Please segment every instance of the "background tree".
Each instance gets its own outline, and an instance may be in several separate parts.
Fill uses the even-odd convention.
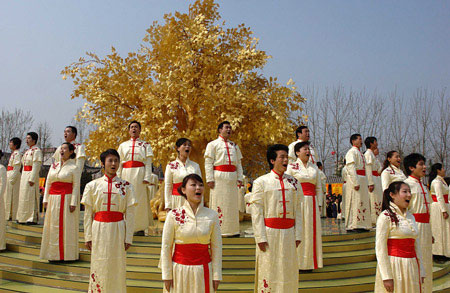
[[[10,152],[9,147],[9,140],[13,137],[18,137],[24,141],[26,133],[30,131],[34,121],[31,111],[25,112],[20,109],[15,109],[11,111],[2,108],[0,115],[0,149],[6,152]],[[26,143],[22,143],[22,147],[26,147]]]

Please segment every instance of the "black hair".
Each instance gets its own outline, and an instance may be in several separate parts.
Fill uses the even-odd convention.
[[[303,130],[304,129],[308,129],[308,127],[304,125],[301,125],[303,126],[299,126],[296,130],[295,133],[297,140],[299,136],[299,134],[301,134]]]
[[[4,154],[2,150],[0,150],[0,160],[2,158]]]
[[[71,153],[70,159],[75,159],[76,157],[75,150],[75,146],[72,144],[68,142],[64,142],[64,143],[61,144],[64,145],[68,145],[69,151],[73,151],[72,155]]]
[[[317,167],[319,167],[319,168],[323,166],[322,164],[323,163],[319,161],[316,163]]]
[[[228,121],[224,121],[219,124],[217,129],[218,131],[223,128],[224,125],[230,125],[231,127],[231,123]]]
[[[75,137],[77,137],[77,132],[78,134],[77,129],[75,126],[66,126],[66,130],[67,128],[71,129],[71,132],[75,134]]]
[[[102,153],[101,152],[100,159],[103,165],[105,164],[105,159],[106,161],[107,156],[111,155],[116,156],[119,160],[120,162],[120,156],[118,152],[114,149],[107,149],[107,150]]]
[[[202,179],[198,174],[193,173],[184,177],[184,178],[181,185],[177,189],[180,195],[187,199],[187,195],[182,192],[182,188],[186,188],[186,186],[189,180],[193,180],[195,181],[203,184],[203,180]]]
[[[410,169],[410,167],[416,168],[418,162],[422,161],[426,162],[426,158],[422,155],[417,153],[414,153],[410,154],[404,158],[403,162],[406,174],[409,176],[412,172]]]
[[[368,149],[372,146],[370,145],[374,143],[377,141],[377,138],[372,136],[370,137],[366,137],[365,141],[364,142],[367,149]]]
[[[176,142],[176,144],[175,142],[177,152],[178,152],[178,148],[183,145],[183,144],[187,142],[191,142],[191,140],[186,138],[179,138]]]
[[[357,138],[362,136],[361,135],[357,133],[353,134],[352,134],[350,138],[350,144],[353,145],[353,141],[356,141],[354,140],[359,139]]]
[[[21,140],[21,139],[17,137],[12,137],[14,138],[10,139],[10,143],[11,142],[15,145],[17,149],[20,149],[22,141]]]
[[[141,129],[141,123],[135,120],[134,120],[130,122],[128,126],[128,129],[130,129],[131,125],[134,124],[134,123],[139,125],[139,129]]]
[[[388,187],[388,188],[383,191],[383,195],[382,210],[386,210],[388,212],[389,216],[394,223],[398,226],[399,221],[395,213],[391,210],[390,203],[390,202],[394,202],[390,194],[397,194],[400,190],[402,185],[408,185],[408,184],[402,181],[395,181],[397,182],[392,182]]]
[[[393,150],[389,151],[386,155],[386,158],[384,162],[383,161],[383,166],[382,171],[389,167],[390,165],[390,163],[388,159],[393,157],[395,153],[399,153],[397,151]]]
[[[436,163],[431,166],[431,170],[429,176],[429,185],[431,189],[431,184],[433,180],[437,177],[438,174],[437,173],[438,170],[442,170],[443,166],[441,163]]]
[[[28,135],[33,139],[36,144],[38,140],[38,134],[35,132],[28,132],[27,135],[28,137]]]
[[[273,165],[271,162],[271,160],[276,160],[277,156],[277,151],[286,151],[288,154],[289,150],[288,147],[286,145],[280,144],[276,144],[268,147],[267,154],[267,160],[269,164],[270,169],[273,169]]]
[[[300,149],[306,145],[308,145],[309,147],[310,143],[311,142],[303,141],[305,142],[300,142],[296,143],[294,147],[294,151],[297,158],[297,153]]]

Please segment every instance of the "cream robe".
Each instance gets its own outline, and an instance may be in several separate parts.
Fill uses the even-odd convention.
[[[75,155],[76,153],[75,161],[79,171],[81,173],[83,172],[84,166],[86,159],[85,146],[82,144],[76,143],[75,141],[69,142],[74,145],[75,149]],[[60,153],[61,149],[61,146],[58,146],[53,156],[55,162],[59,162],[61,161],[61,157]]]
[[[102,177],[92,181],[86,185],[81,202],[85,207],[84,220],[84,234],[86,242],[92,241],[91,259],[89,292],[106,292],[126,292],[126,253],[124,243],[132,244],[134,227],[135,209],[137,204],[132,185],[126,181],[116,176],[111,179],[106,176]],[[124,214],[124,220],[116,222],[102,222],[94,220],[94,216],[97,211],[109,211],[120,212]]]
[[[302,224],[301,203],[303,200],[303,193],[300,183],[293,177],[287,174],[283,174],[281,179],[273,170],[271,172],[256,179],[254,183],[250,199],[252,219],[252,225],[256,244],[257,243],[267,242],[266,251],[262,251],[256,245],[255,281],[254,292],[298,292],[298,271],[299,267],[296,246],[296,240],[302,240]],[[280,218],[295,219],[295,226],[287,229],[276,229],[265,226],[265,218]]]
[[[450,216],[450,207],[449,203],[444,201],[444,195],[448,196],[449,192],[449,188],[445,181],[442,177],[438,175],[431,183],[430,193],[435,196],[437,201],[435,203],[434,198],[431,207],[431,222],[432,234],[435,241],[432,246],[433,255],[442,255],[450,258],[450,217],[446,219],[443,218],[443,212],[447,212]]]
[[[347,185],[348,177],[348,173],[345,164],[341,171],[341,176],[343,181],[342,192],[341,212],[342,219],[343,218],[345,218],[345,211],[347,208],[348,201],[346,199],[348,198],[347,194],[348,190]]]
[[[15,221],[17,212],[19,196],[20,182],[21,172],[20,174],[21,163],[22,157],[19,150],[15,150],[11,155],[7,166],[9,170],[7,173],[7,182],[4,200],[5,200],[5,216],[6,220],[12,219],[11,220]]]
[[[357,175],[357,170],[365,170],[365,162],[364,157],[358,148],[353,146],[347,153],[345,158],[348,175],[347,177],[346,194],[347,196],[346,201],[345,222],[347,230],[358,229],[370,229],[372,226],[371,222],[370,201],[368,191],[368,186],[367,177],[362,175]],[[357,191],[353,188],[359,185],[360,189]]]
[[[238,180],[243,181],[243,172],[241,163],[242,155],[238,146],[230,140],[224,140],[220,135],[219,138],[207,144],[205,155],[205,169],[207,182],[215,181],[215,187],[210,192],[210,208],[218,212],[221,225],[221,231],[222,235],[235,235],[239,234],[239,212],[238,189]],[[232,172],[226,172],[214,170],[214,166],[231,165],[236,166],[236,171]]]
[[[298,139],[290,144],[288,147],[289,151],[288,152],[289,159],[289,163],[294,163],[297,161],[297,157],[295,153],[295,145],[300,142],[302,142],[302,140]],[[316,164],[318,160],[317,154],[312,144],[310,144],[310,152],[311,156],[310,157],[310,161],[314,164]]]
[[[157,174],[152,173],[150,179],[150,184],[148,185],[149,201],[151,201],[155,196],[159,188],[159,178]],[[150,225],[153,225],[154,223],[153,214],[151,210],[149,212],[149,221]]]
[[[378,215],[381,213],[382,209],[383,194],[381,182],[381,163],[380,163],[371,149],[368,149],[364,155],[366,164],[365,166],[366,176],[368,181],[368,185],[374,185],[374,189],[373,192],[369,192],[372,225],[375,226],[377,221]]]
[[[400,293],[413,292],[421,292],[420,287],[420,277],[426,277],[424,269],[422,259],[420,245],[420,239],[418,236],[418,228],[413,216],[408,210],[403,214],[395,204],[391,202],[391,209],[397,217],[398,221],[398,226],[391,219],[387,210],[383,211],[378,218],[376,228],[376,244],[377,268],[375,286],[375,292],[387,292],[383,284],[383,280],[387,280],[392,279],[394,283],[394,292]],[[388,255],[388,249],[387,245],[388,239],[404,239],[409,238],[415,239],[415,243],[416,258],[407,258]]]
[[[5,212],[5,208],[3,196],[4,196],[7,184],[7,173],[6,168],[2,165],[0,165],[0,250],[2,250],[6,249],[6,225]]]
[[[148,189],[148,185],[143,183],[144,180],[149,182],[151,181],[153,152],[151,146],[146,142],[139,139],[135,140],[131,139],[121,144],[118,149],[118,152],[120,156],[121,164],[117,173],[118,176],[129,182],[133,185],[134,192],[138,204],[136,208],[136,217],[134,226],[135,232],[140,231],[145,231],[149,226],[149,220],[151,212],[150,201]],[[128,161],[134,161],[141,162],[145,165],[141,167],[123,168],[123,164]]]
[[[326,202],[327,192],[328,192],[326,184],[327,178],[325,174],[322,170],[319,169],[320,180],[321,184],[322,194],[321,205],[320,203],[321,209],[321,217],[326,217]],[[341,206],[342,208],[342,204],[341,202]]]
[[[25,168],[22,172],[20,184],[19,199],[17,214],[17,220],[19,223],[34,222],[38,223],[39,215],[39,173],[43,159],[43,155],[41,149],[36,146],[31,146],[24,154],[22,158],[22,164],[24,168],[31,166],[31,171],[25,171]],[[30,181],[35,183],[33,186],[28,185]]]
[[[247,190],[248,179],[247,176],[244,175],[243,177],[243,181],[241,186],[238,186],[239,202],[239,210],[241,213],[245,213],[246,212],[246,208],[245,197]]]
[[[205,292],[205,287],[204,270],[203,265],[184,265],[172,261],[173,251],[175,244],[209,244],[211,253],[211,261],[208,265],[209,271],[209,281],[210,293],[214,292],[213,287],[213,280],[222,280],[222,241],[218,214],[213,210],[199,205],[195,215],[189,203],[185,202],[183,206],[171,210],[167,215],[163,230],[161,249],[161,259],[160,266],[162,270],[162,280],[173,280],[173,286],[169,292],[186,293]],[[167,292],[164,287],[164,292]]]
[[[167,164],[164,176],[165,184],[164,196],[165,202],[165,209],[172,209],[180,207],[184,205],[185,199],[184,197],[173,193],[173,185],[181,183],[186,176],[193,173],[198,175],[202,178],[202,174],[199,166],[197,163],[187,159],[185,165],[178,157],[176,160],[171,162]]]
[[[381,174],[382,188],[383,191],[388,188],[391,183],[393,182],[402,181],[406,180],[407,177],[405,175],[402,170],[392,165],[390,165],[390,166],[383,170]]]
[[[433,264],[432,251],[432,232],[430,223],[421,223],[416,220],[419,231],[419,235],[421,246],[421,251],[425,273],[429,277],[425,279],[423,293],[432,292],[432,280],[433,282],[432,273]],[[409,176],[404,182],[410,186],[411,192],[411,198],[408,209],[413,215],[417,213],[429,213],[432,201],[426,186],[422,184],[419,179]]]
[[[303,270],[323,268],[322,239],[321,218],[319,208],[322,204],[323,193],[321,185],[320,170],[310,160],[306,167],[299,158],[295,163],[288,165],[287,174],[291,175],[301,183],[309,183],[315,185],[316,196],[311,196],[305,195],[305,190],[303,190],[304,196],[302,206],[302,220],[303,224],[302,229],[302,238],[303,240],[297,249],[297,251],[299,262],[299,268]]]
[[[45,216],[40,253],[40,258],[48,260],[77,260],[79,257],[78,238],[79,226],[79,208],[80,186],[80,173],[77,165],[74,159],[70,159],[63,164],[60,162],[53,163],[49,170],[47,177],[43,202],[48,204]],[[56,182],[72,183],[72,192],[67,194],[50,194],[51,185]],[[75,212],[70,213],[70,206],[76,206]]]

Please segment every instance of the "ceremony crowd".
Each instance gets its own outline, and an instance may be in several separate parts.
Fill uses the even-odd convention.
[[[176,143],[177,159],[167,164],[164,175],[164,207],[167,213],[163,229],[160,263],[165,292],[213,292],[217,290],[222,279],[222,237],[240,237],[239,211],[250,213],[256,246],[255,279],[254,292],[298,292],[300,273],[323,268],[321,216],[338,215],[344,219],[347,233],[358,233],[375,229],[377,266],[375,292],[432,292],[433,260],[444,261],[450,258],[450,227],[448,195],[449,190],[443,164],[432,164],[426,183],[426,157],[413,152],[402,159],[396,150],[389,151],[381,164],[377,138],[351,135],[342,175],[344,181],[342,197],[326,198],[326,175],[310,141],[310,132],[306,126],[301,126],[295,131],[296,140],[289,145],[275,144],[267,148],[267,162],[271,171],[253,181],[251,192],[245,193],[246,178],[241,164],[242,156],[239,146],[231,140],[232,128],[230,122],[224,121],[217,126],[218,138],[208,143],[204,153],[206,174],[202,174],[199,164],[188,159],[193,144],[186,138],[179,138]],[[43,201],[45,215],[40,257],[51,262],[79,260],[78,240],[80,204],[84,206],[84,229],[85,245],[91,252],[89,292],[126,292],[126,252],[132,244],[133,235],[146,235],[152,219],[150,201],[158,185],[158,177],[152,173],[153,152],[150,144],[140,139],[141,123],[133,120],[128,126],[130,139],[120,144],[119,148],[105,150],[99,157],[105,175],[88,183],[81,196],[80,180],[86,160],[85,145],[76,143],[77,129],[70,125],[64,131],[65,142],[56,149],[46,180]],[[43,153],[37,145],[38,135],[30,131],[26,137],[27,149],[22,155],[19,151],[22,141],[17,136],[10,140],[11,155],[7,167],[0,166],[0,222],[0,249],[6,249],[6,221],[11,220],[30,225],[39,221],[39,173],[43,160]],[[204,205],[205,184],[210,188],[209,208]],[[362,152],[363,143],[367,150]]]

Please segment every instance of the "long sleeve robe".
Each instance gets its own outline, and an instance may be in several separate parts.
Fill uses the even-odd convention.
[[[450,215],[450,207],[448,199],[449,189],[448,185],[442,177],[438,175],[431,183],[430,192],[431,193],[433,202],[432,202],[430,211],[431,213],[431,222],[432,234],[435,240],[432,246],[433,251],[433,255],[438,255],[445,256],[450,258],[450,217],[444,220],[443,213],[446,212]]]
[[[301,203],[303,199],[303,193],[300,183],[293,177],[285,173],[281,177],[273,171],[271,172],[258,178],[254,182],[250,199],[252,219],[252,225],[256,244],[257,243],[267,242],[266,251],[262,251],[256,245],[255,282],[254,292],[298,292],[298,270],[299,268],[296,247],[296,240],[302,240],[302,224]],[[294,226],[286,229],[272,228],[266,225],[266,219],[272,219],[276,222],[293,222]]]
[[[172,209],[180,207],[184,205],[185,199],[184,197],[179,195],[177,190],[177,186],[179,186],[187,175],[194,173],[202,177],[202,174],[199,166],[197,163],[187,159],[185,165],[178,157],[176,160],[171,162],[167,164],[166,169],[164,174],[164,178],[165,190],[164,188],[165,209]],[[174,191],[174,186],[176,187]]]
[[[429,221],[430,209],[432,201],[426,186],[422,184],[421,180],[410,175],[404,182],[410,186],[411,192],[411,199],[408,208],[415,218],[419,231],[419,236],[421,247],[421,252],[425,269],[426,276],[423,288],[424,288],[424,293],[432,292],[432,280],[433,282],[432,273],[433,264],[432,253],[432,235],[431,226]],[[419,217],[424,217],[425,221]],[[428,216],[428,223],[426,220]]]
[[[393,212],[399,221],[397,226],[386,209],[379,216],[377,220],[376,231],[376,246],[377,268],[375,286],[375,292],[387,292],[383,284],[383,280],[387,280],[392,279],[394,283],[394,292],[398,293],[411,292],[421,292],[420,285],[420,277],[432,278],[432,276],[426,274],[423,266],[419,233],[417,225],[412,215],[408,210],[403,214],[395,204],[391,202],[390,207]],[[415,239],[414,245],[416,257],[409,258],[389,255],[388,248],[388,239],[409,239]]]
[[[22,172],[20,184],[19,199],[17,214],[17,220],[19,223],[34,222],[38,222],[39,214],[39,171],[40,171],[43,159],[43,155],[41,149],[35,146],[31,146],[24,154],[22,158],[23,171]],[[34,182],[33,186],[29,186],[29,182]]]
[[[346,230],[359,229],[369,229],[372,227],[370,209],[370,201],[368,191],[368,184],[366,175],[361,175],[365,173],[365,162],[364,157],[358,148],[353,146],[347,153],[345,158],[346,160],[347,177],[346,188],[347,201],[345,215]],[[355,186],[360,186],[358,191],[354,189]]]
[[[302,142],[303,141],[299,139],[289,144],[288,149],[289,163],[294,163],[297,161],[297,157],[295,153],[295,145],[300,142]],[[310,148],[310,152],[311,156],[310,155],[310,160],[313,164],[317,164],[318,158],[315,149],[311,143],[309,147]]]
[[[321,205],[321,217],[326,217],[326,203],[327,191],[328,193],[326,184],[327,178],[325,174],[322,170],[319,169],[320,180],[321,182],[322,197],[320,207]]]
[[[309,161],[306,168],[299,158],[295,163],[289,165],[286,173],[293,176],[302,186],[304,196],[302,206],[302,238],[303,240],[297,249],[297,251],[299,262],[299,268],[303,270],[323,268],[322,239],[321,217],[319,207],[322,206],[323,198],[320,173],[316,165]],[[303,184],[310,184],[314,185],[315,191],[315,195],[308,194],[303,187]]]
[[[368,181],[368,185],[374,185],[374,189],[373,192],[369,192],[370,204],[372,225],[375,226],[378,217],[381,212],[382,208],[383,194],[380,173],[381,164],[380,163],[371,149],[369,149],[365,152],[364,156],[366,164],[365,165],[366,176]]]
[[[151,181],[153,153],[150,144],[137,138],[136,140],[132,139],[122,143],[118,148],[118,152],[120,156],[121,163],[117,175],[121,178],[131,183],[133,186],[134,192],[139,205],[136,208],[136,217],[134,226],[135,232],[140,231],[145,231],[149,226],[149,215],[151,214],[150,201],[150,196],[148,190],[148,184],[143,183],[144,179],[147,183]],[[144,166],[131,167],[127,167],[127,164],[135,164],[137,163],[126,163],[128,162],[138,162],[137,164]]]
[[[78,170],[81,174],[83,172],[84,166],[87,156],[86,157],[85,147],[83,144],[77,143],[74,140],[70,143],[73,144],[75,148],[74,153],[75,151],[76,156],[75,159],[75,163],[78,168]],[[54,160],[55,162],[59,162],[61,161],[61,157],[60,153],[61,149],[61,146],[58,146],[58,147],[53,155]]]
[[[20,174],[21,163],[22,157],[18,149],[12,152],[12,153],[8,162],[7,169],[7,181],[4,200],[5,200],[5,216],[6,220],[12,219],[11,220],[15,221],[17,212],[19,196],[20,182],[21,172]]]
[[[390,165],[390,166],[383,170],[381,174],[382,188],[383,191],[388,188],[391,183],[394,182],[403,181],[407,178],[401,169],[398,168],[393,165]]]
[[[344,219],[346,216],[345,212],[348,208],[348,199],[347,201],[348,195],[347,196],[348,190],[347,184],[348,178],[348,174],[346,166],[344,166],[341,171],[341,176],[343,181],[342,192],[341,214],[341,215]]]
[[[2,165],[0,165],[0,250],[2,250],[6,249],[6,225],[5,212],[5,208],[3,196],[4,196],[7,184],[7,173],[6,168]]]
[[[162,270],[162,280],[173,280],[173,286],[170,292],[181,293],[188,293],[205,292],[204,265],[189,265],[178,263],[172,260],[173,253],[175,245],[197,244],[210,245],[210,252],[211,262],[208,263],[209,288],[211,293],[214,292],[213,287],[213,280],[222,280],[222,240],[218,215],[214,210],[199,205],[195,215],[189,203],[186,201],[182,206],[171,210],[167,215],[163,230],[161,250],[161,259],[160,266]]]
[[[47,177],[43,202],[48,204],[45,216],[40,253],[40,258],[48,260],[77,260],[79,257],[78,236],[79,228],[79,209],[80,187],[80,173],[78,168],[74,159],[70,159],[63,164],[60,162],[53,163],[49,170]],[[66,184],[73,184],[70,193],[60,190],[55,191],[55,187],[61,183]],[[70,212],[70,206],[76,206],[76,211]]]
[[[89,292],[107,292],[126,292],[126,258],[125,243],[132,244],[134,227],[135,211],[137,201],[134,195],[133,188],[130,183],[118,177],[110,178],[104,176],[90,182],[86,185],[81,203],[85,206],[84,221],[84,230],[85,242],[92,241],[91,259]],[[117,221],[100,221],[95,219],[97,212],[118,212],[122,214],[124,219]]]
[[[218,212],[221,225],[221,234],[229,236],[239,234],[239,212],[238,189],[238,181],[243,181],[243,171],[241,163],[242,155],[238,146],[230,140],[226,140],[219,136],[219,138],[208,143],[204,156],[205,160],[206,182],[215,182],[215,186],[210,192],[210,208]],[[235,171],[225,171],[217,170],[218,166],[234,167]]]

